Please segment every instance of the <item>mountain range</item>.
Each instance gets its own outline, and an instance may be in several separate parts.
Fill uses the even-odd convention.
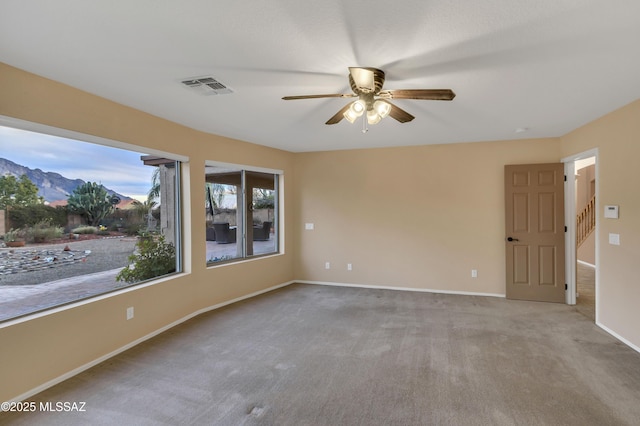
[[[66,200],[73,191],[78,187],[86,183],[86,182],[80,179],[69,179],[55,172],[45,172],[40,169],[32,169],[15,163],[4,158],[0,158],[0,176],[14,175],[18,180],[24,173],[38,188],[38,195],[44,198],[45,202],[50,202],[60,200]],[[105,187],[109,195],[116,195],[122,200],[130,200],[131,198],[118,193]]]

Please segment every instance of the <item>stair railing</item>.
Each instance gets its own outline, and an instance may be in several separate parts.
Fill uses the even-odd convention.
[[[578,214],[576,219],[577,221],[576,233],[577,247],[580,247],[581,245],[593,231],[595,228],[595,197],[594,195],[581,212]]]

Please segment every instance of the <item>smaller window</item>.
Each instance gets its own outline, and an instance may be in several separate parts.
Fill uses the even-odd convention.
[[[206,229],[207,259],[208,264],[269,254],[277,253],[279,248],[277,227],[278,219],[278,174],[246,170],[239,168],[220,166],[206,166],[205,187]]]

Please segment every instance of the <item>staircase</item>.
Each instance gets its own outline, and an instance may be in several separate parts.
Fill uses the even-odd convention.
[[[577,247],[580,247],[582,244],[593,231],[595,228],[595,212],[595,196],[593,196],[582,211],[576,216],[577,222],[576,233]]]

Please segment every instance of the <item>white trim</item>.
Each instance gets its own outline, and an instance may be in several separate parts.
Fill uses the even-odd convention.
[[[145,282],[132,284],[122,288],[110,291],[60,305],[49,308],[29,314],[0,322],[0,329],[12,326],[21,323],[26,322],[43,317],[96,302],[147,287],[171,280],[181,278],[190,274],[186,272],[180,272]],[[101,274],[101,271],[93,274],[86,274],[83,276],[91,278],[91,276]],[[67,279],[62,279],[59,281],[64,281]]]
[[[569,305],[575,305],[577,296],[576,272],[575,267],[577,254],[575,249],[576,233],[576,229],[575,176],[575,161],[569,161],[564,163],[564,175],[566,179],[564,186],[564,209],[565,213],[564,222],[567,229],[565,233],[565,281],[567,288],[565,295],[565,303]]]
[[[425,292],[440,294],[462,295],[505,298],[505,294],[484,293],[413,288],[401,287],[367,285],[344,283],[298,280],[293,280],[255,292],[199,310],[173,322],[126,345],[66,373],[9,400],[9,402],[17,402],[25,400],[35,395],[109,359],[184,322],[204,313],[224,307],[234,303],[258,296],[265,293],[297,283],[302,284],[347,287],[392,290],[404,291]],[[640,353],[640,348],[602,324],[596,321],[596,325],[634,350]]]
[[[262,255],[252,255],[252,257],[240,258],[234,259],[224,262],[208,262],[206,268],[208,269],[212,269],[236,265],[249,262],[258,261],[263,259],[267,259],[284,255],[285,253],[275,252]]]
[[[566,239],[571,238],[570,242],[565,245],[566,270],[568,290],[567,295],[567,304],[575,304],[576,287],[577,287],[574,268],[569,267],[577,262],[577,249],[575,245],[576,222],[574,219],[576,214],[575,207],[575,185],[566,185],[565,196],[565,218],[567,229],[567,234]],[[561,161],[565,164],[565,172],[570,168],[575,175],[575,161],[591,157],[595,157],[596,195],[596,200],[599,200],[599,186],[600,182],[599,171],[599,148],[594,148],[589,150],[563,158]],[[596,207],[595,211],[596,215],[595,242],[595,255],[596,265],[599,265],[599,233],[600,215],[599,208]],[[600,268],[596,267],[595,280],[595,312],[596,324],[598,324],[599,316],[599,279]],[[572,211],[573,216],[569,216]],[[569,300],[571,294],[572,300]]]
[[[280,175],[284,175],[284,171],[279,169],[274,169],[255,166],[244,164],[240,164],[224,162],[217,161],[211,160],[205,160],[205,169],[207,166],[212,167],[219,167],[227,169],[231,169],[239,171],[242,170]]]
[[[591,157],[596,157],[596,163],[597,165],[598,149],[599,148],[594,148],[589,150],[562,158],[561,162],[565,163],[568,162],[574,162],[578,160],[585,159]]]
[[[186,321],[204,313],[241,301],[284,287],[297,282],[298,281],[291,281],[274,286],[227,301],[205,308],[201,309],[171,323],[130,343],[68,372],[11,399],[9,402],[17,402],[22,401],[43,391],[101,363],[125,351],[170,329]]]
[[[506,294],[484,293],[477,292],[455,291],[432,289],[388,286],[370,285],[346,283],[300,280],[295,280],[296,283],[316,285],[362,288],[374,289],[395,290],[400,291],[423,292],[441,294],[463,295],[472,296],[494,297],[505,298]]]
[[[81,142],[91,143],[116,148],[123,149],[139,153],[167,158],[185,163],[189,162],[189,157],[173,153],[163,151],[147,147],[124,142],[79,132],[60,128],[0,115],[0,125],[17,129],[30,131],[68,139],[72,139]]]
[[[612,330],[605,326],[601,323],[597,321],[596,320],[596,325],[601,328],[608,333],[628,346],[635,351],[640,353],[640,347],[634,344],[628,340],[624,338]]]
[[[577,262],[578,263],[591,268],[596,269],[596,265],[583,261],[578,259]]]

